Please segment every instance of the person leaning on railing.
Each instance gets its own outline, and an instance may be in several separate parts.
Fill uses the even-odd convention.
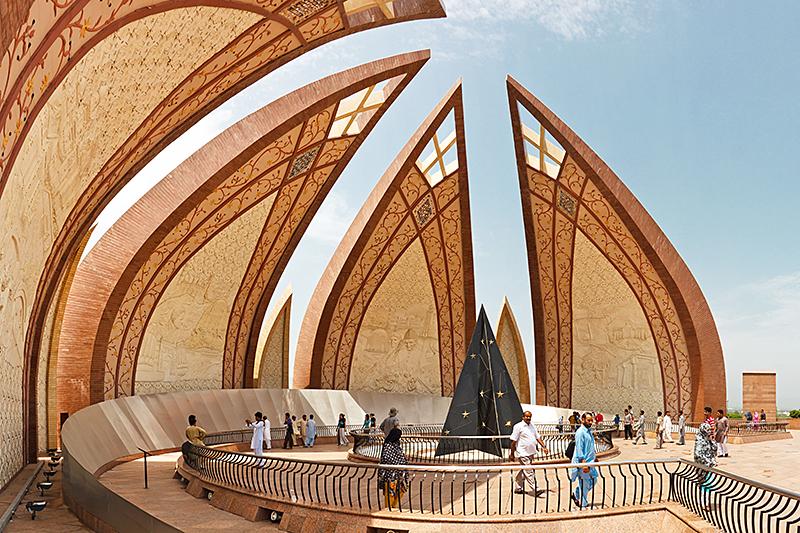
[[[189,425],[185,431],[186,437],[190,443],[191,442],[197,445],[204,445],[203,440],[207,434],[205,430],[201,428],[196,426],[197,420],[195,415],[191,414],[188,418]]]

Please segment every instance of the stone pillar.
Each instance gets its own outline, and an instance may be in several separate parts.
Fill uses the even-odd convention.
[[[763,409],[767,416],[767,422],[776,422],[777,407],[776,404],[776,372],[773,370],[745,370],[743,373],[743,409],[753,412],[759,412]]]

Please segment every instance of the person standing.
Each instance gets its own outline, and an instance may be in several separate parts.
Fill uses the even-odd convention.
[[[363,423],[362,425],[362,429],[367,430],[369,429],[371,421],[370,419],[370,415],[369,414],[365,414],[365,418]]]
[[[531,423],[532,415],[531,411],[524,411],[522,421],[514,425],[510,438],[511,442],[509,460],[515,462],[515,455],[522,466],[533,464],[533,458],[538,452],[538,446],[541,446],[546,455],[549,451],[543,442],[535,426]],[[524,494],[523,478],[527,481],[528,485],[533,489],[537,497],[545,491],[540,491],[537,487],[534,470],[530,469],[521,469],[517,473],[514,479],[514,492],[518,494]]]
[[[712,414],[712,410],[711,407],[707,406],[704,408],[705,422],[705,423],[709,424],[710,427],[713,435],[715,427],[715,420]]]
[[[292,415],[293,429],[293,444],[296,446],[302,446],[303,442],[300,431],[300,426],[298,421],[296,415]]]
[[[377,424],[376,417],[374,413],[370,413],[370,429],[374,432],[375,427],[376,429]]]
[[[679,410],[679,422],[678,420],[679,438],[678,445],[685,445],[686,422],[683,410]]]
[[[251,423],[250,419],[246,419],[245,422],[248,427],[253,429],[253,436],[251,442],[251,448],[256,456],[263,456],[264,429],[265,425],[264,425],[262,413],[260,411],[255,413],[255,421]]]
[[[663,437],[664,421],[661,410],[657,412],[656,431],[656,444],[655,449],[662,449]]]
[[[395,407],[391,407],[389,411],[388,415],[381,423],[379,427],[380,430],[383,431],[385,436],[388,436],[388,433],[394,428],[400,425],[397,415],[398,411]]]
[[[718,413],[714,430],[714,435],[718,450],[718,455],[721,457],[729,457],[728,453],[727,442],[728,434],[730,426],[729,420],[721,409],[718,409],[717,413]]]
[[[559,416],[557,427],[559,433],[563,433],[564,429],[563,427],[564,423],[564,418],[563,414]]]
[[[633,440],[632,422],[633,424],[633,414],[629,409],[625,409],[623,423],[624,421],[624,440]]]
[[[573,464],[588,463],[596,462],[595,442],[590,430],[593,423],[593,416],[589,413],[584,413],[581,419],[582,423],[581,427],[575,432],[575,449],[573,457],[571,461]],[[570,476],[572,481],[579,481],[571,497],[572,501],[578,508],[585,507],[589,505],[587,497],[590,490],[592,490],[598,477],[597,471],[595,467],[584,467],[573,468]]]
[[[195,415],[191,414],[188,418],[189,426],[185,429],[185,434],[188,441],[196,445],[203,445],[203,440],[207,434],[205,430],[197,426],[197,420]]]
[[[266,444],[266,450],[272,450],[271,441],[271,422],[265,414],[262,419],[264,423],[264,440]]]
[[[640,417],[638,421],[637,428],[637,435],[633,443],[635,446],[638,442],[639,438],[641,438],[644,445],[648,444],[647,443],[645,435],[645,421],[644,410],[640,410]]]
[[[694,457],[694,462],[707,467],[712,468],[717,467],[716,450],[716,446],[713,441],[711,425],[704,422],[699,427],[695,436]],[[700,487],[703,505],[704,510],[709,510],[710,493],[714,483],[713,476],[708,472],[698,468],[698,473],[697,482]]]
[[[340,412],[339,419],[337,425],[338,446],[348,446],[349,442],[346,435],[346,419],[344,414]]]
[[[300,432],[301,438],[301,443],[303,447],[306,447],[307,424],[307,418],[306,414],[303,414],[299,423]]]
[[[316,423],[314,420],[314,415],[310,413],[309,419],[306,425],[305,447],[313,447],[314,442],[316,435]]]
[[[671,435],[673,426],[669,410],[665,410],[664,423],[664,441],[672,443],[674,442]]]
[[[408,490],[408,473],[406,470],[392,469],[379,469],[377,479],[378,485],[384,492],[386,505],[389,509],[398,508],[403,495]],[[407,465],[408,461],[401,447],[400,442],[402,435],[400,428],[394,427],[385,438],[381,452],[380,464],[393,465]]]
[[[760,417],[758,411],[753,412],[753,426],[755,430],[759,430],[759,425]]]
[[[760,419],[762,423],[762,428],[763,426],[763,425],[767,420],[767,418],[764,409],[761,409],[760,415]]]
[[[283,445],[284,449],[293,449],[293,424],[292,419],[289,412],[285,413],[285,418],[284,425],[286,430]]]

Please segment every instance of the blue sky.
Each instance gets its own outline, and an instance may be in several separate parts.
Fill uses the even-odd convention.
[[[741,372],[746,369],[775,369],[778,373],[778,408],[800,408],[800,391],[790,384],[800,381],[797,361],[800,347],[800,254],[798,243],[800,189],[793,157],[800,138],[800,36],[800,5],[794,2],[571,0],[448,0],[448,19],[412,22],[369,31],[332,42],[288,64],[247,89],[207,117],[153,161],[119,196],[99,221],[101,231],[151,185],[224,128],[289,91],[337,71],[394,54],[430,47],[433,57],[380,122],[337,182],[292,258],[272,300],[276,301],[288,283],[293,283],[292,352],[307,303],[338,242],[370,191],[414,131],[458,77],[463,77],[477,300],[494,321],[507,294],[521,329],[531,369],[533,352],[532,314],[521,209],[504,78],[509,73],[546,104],[605,160],[656,220],[694,274],[714,315],[724,349],[730,409],[741,406]]]

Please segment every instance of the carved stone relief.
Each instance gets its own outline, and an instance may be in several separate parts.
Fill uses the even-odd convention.
[[[573,283],[573,380],[572,407],[579,410],[590,410],[621,414],[626,405],[632,405],[635,410],[644,409],[647,415],[663,409],[663,390],[655,345],[645,315],[637,299],[621,275],[580,230],[575,240]]]
[[[357,335],[350,377],[350,390],[420,394],[441,395],[441,377],[436,307],[431,283],[421,243],[418,238],[405,251],[402,256],[390,271],[377,291],[368,307]]]
[[[522,402],[522,392],[520,380],[520,372],[516,347],[514,339],[515,333],[509,321],[501,321],[498,325],[496,336],[497,344],[504,361],[510,377],[514,385],[518,395]],[[526,382],[525,387],[530,387]]]
[[[4,230],[0,240],[0,361],[3,369],[0,432],[0,487],[22,467],[22,382],[24,342],[31,304],[46,258],[63,223],[84,187],[116,149],[159,102],[204,59],[258,19],[254,13],[203,7],[174,10],[140,20],[115,32],[81,59],[43,107],[25,140],[0,201],[0,216]]]
[[[168,286],[152,314],[145,333],[136,368],[135,394],[222,388],[222,362],[227,324],[232,304],[265,219],[274,199],[272,195],[238,218],[212,239],[187,262]]]

